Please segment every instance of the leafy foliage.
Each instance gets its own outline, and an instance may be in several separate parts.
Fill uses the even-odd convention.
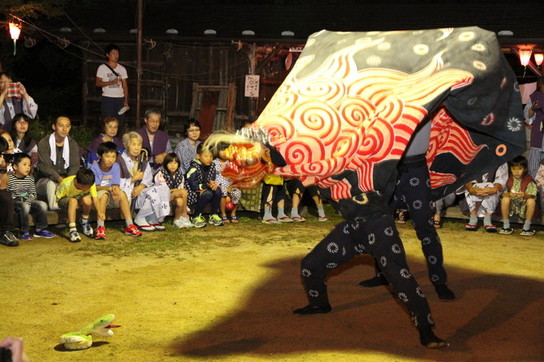
[[[6,16],[10,15],[14,15],[20,18],[37,18],[41,16],[50,17],[60,16],[63,12],[63,8],[66,4],[68,0],[37,0],[33,1],[15,0],[3,0],[0,4],[0,12]]]

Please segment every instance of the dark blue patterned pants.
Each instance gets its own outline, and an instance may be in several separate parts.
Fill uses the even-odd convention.
[[[367,253],[373,256],[379,262],[380,267],[400,301],[404,304],[411,314],[414,324],[419,328],[424,328],[434,325],[429,306],[424,294],[409,271],[403,246],[398,234],[392,214],[366,218],[358,217],[342,222],[335,227],[332,232],[321,241],[301,262],[301,273],[304,286],[311,306],[328,306],[329,302],[327,293],[326,276],[331,271],[359,254]]]
[[[431,196],[431,192],[429,174],[424,155],[419,156],[415,156],[410,160],[403,162],[399,170],[400,173],[395,191],[395,199],[400,200],[406,204],[418,238],[421,242],[422,250],[425,256],[430,281],[435,285],[443,284],[447,283],[447,274],[443,266],[443,255],[441,242],[433,223],[433,206]]]

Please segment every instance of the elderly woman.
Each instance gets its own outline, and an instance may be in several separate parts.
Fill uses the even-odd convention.
[[[163,230],[165,229],[161,222],[170,212],[170,191],[167,185],[155,186],[153,180],[153,174],[152,169],[148,160],[147,151],[142,148],[142,137],[136,132],[132,131],[124,134],[122,138],[125,151],[116,159],[121,168],[121,178],[120,187],[127,195],[132,202],[132,208],[139,210],[134,220],[135,225],[145,231]]]

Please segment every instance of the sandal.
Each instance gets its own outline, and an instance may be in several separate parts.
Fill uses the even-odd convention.
[[[230,221],[227,216],[222,216],[221,219],[223,223],[230,223]]]
[[[237,216],[231,216],[230,218],[230,222],[233,223],[237,223],[239,222]]]

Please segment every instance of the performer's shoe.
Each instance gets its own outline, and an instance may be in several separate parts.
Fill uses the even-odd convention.
[[[440,300],[445,301],[452,301],[456,299],[456,297],[454,293],[450,290],[446,284],[436,284],[438,285],[434,285],[435,290]]]
[[[423,330],[419,330],[420,336],[420,343],[424,346],[431,349],[437,349],[447,347],[450,345],[447,341],[441,339],[435,335],[430,327],[427,329]]]
[[[372,278],[367,280],[365,280],[360,282],[359,285],[360,286],[369,288],[376,287],[383,285],[387,285],[389,284],[387,280],[382,276],[376,276]]]
[[[316,306],[308,305],[308,306],[301,308],[293,310],[293,314],[300,315],[305,315],[329,313],[332,309],[330,305],[322,306]]]

